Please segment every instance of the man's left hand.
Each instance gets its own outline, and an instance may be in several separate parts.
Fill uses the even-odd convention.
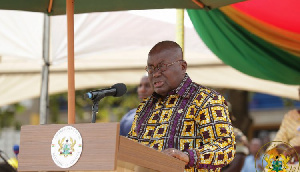
[[[286,156],[290,156],[290,157],[295,159],[293,160],[297,162],[298,160],[299,162],[298,157],[298,156],[300,152],[300,146],[296,146],[292,148],[289,148],[285,151],[282,153]]]
[[[170,148],[166,149],[161,151],[161,152],[173,157],[174,157],[180,160],[185,162],[185,164],[186,166],[189,162],[189,156],[181,151],[178,150],[173,148]]]

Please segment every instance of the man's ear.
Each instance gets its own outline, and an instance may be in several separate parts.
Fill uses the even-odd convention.
[[[187,68],[187,64],[185,60],[183,60],[182,64],[181,62],[181,67],[184,72],[186,72]]]

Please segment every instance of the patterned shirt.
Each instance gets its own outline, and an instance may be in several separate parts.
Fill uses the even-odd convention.
[[[185,171],[209,171],[220,171],[220,168],[228,164],[233,160],[235,153],[235,138],[233,132],[233,128],[230,121],[227,104],[225,100],[220,94],[213,90],[194,83],[186,73],[186,75],[180,85],[174,90],[170,91],[168,95],[164,98],[155,93],[151,96],[143,100],[138,106],[133,124],[128,136],[131,139],[158,150],[163,150],[169,148],[174,148],[183,151],[189,155],[189,163],[186,167]]]

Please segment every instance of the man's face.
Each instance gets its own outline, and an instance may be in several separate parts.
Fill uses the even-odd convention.
[[[153,88],[151,86],[149,81],[148,76],[143,76],[141,80],[137,90],[139,99],[142,100],[142,99],[150,96],[153,92]]]
[[[257,151],[258,152],[262,145],[261,146],[261,141],[256,139],[254,140],[252,140],[249,147],[249,150],[252,155],[256,155]]]
[[[166,71],[160,71],[156,69],[154,71],[152,74],[149,74],[149,80],[151,85],[156,93],[164,97],[167,96],[168,92],[178,87],[185,75],[186,67],[186,62],[182,61],[177,62],[175,61],[182,60],[182,59],[174,49],[166,49],[159,52],[154,53],[148,56],[147,66],[152,66],[157,67],[157,65],[162,63],[165,64],[172,64],[170,63],[176,62],[166,68]]]

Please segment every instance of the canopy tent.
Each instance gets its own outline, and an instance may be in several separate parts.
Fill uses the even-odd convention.
[[[244,0],[194,0],[153,0],[149,1],[143,0],[75,0],[74,3],[74,13],[100,12],[109,11],[134,10],[153,9],[173,8],[177,8],[186,9],[184,8],[198,9],[202,8],[211,9],[221,7],[230,4],[242,1]],[[14,10],[21,10],[26,11],[41,12],[46,13],[50,15],[57,15],[66,14],[66,0],[26,0],[26,3],[22,0],[6,1],[8,0],[0,0],[1,9]]]
[[[101,1],[101,2],[93,0],[89,0],[89,4],[87,1],[78,0],[77,2],[81,2],[81,4],[75,3],[74,0],[66,0],[65,3],[62,1],[43,0],[43,2],[34,0],[26,1],[20,1],[18,0],[11,3],[11,2],[4,1],[0,2],[2,9],[17,10],[38,11],[42,10],[43,13],[50,15],[54,15],[55,12],[59,11],[59,8],[64,9],[67,15],[68,39],[67,38],[68,44],[68,89],[68,123],[75,123],[75,92],[74,69],[74,13],[102,11],[103,9],[100,7],[108,7],[104,11],[122,10],[137,9],[166,8],[170,8],[174,7],[174,1],[178,6],[178,2],[183,2],[183,4],[180,3],[179,8],[190,8],[185,5],[189,5],[191,1],[180,0],[160,1],[155,0],[150,2],[144,1],[139,1],[133,0],[133,3],[126,1],[113,0],[108,2]],[[45,17],[45,29],[43,49],[44,54],[43,55],[44,63],[42,71],[42,86],[40,102],[40,114],[41,116],[40,121],[41,125],[46,123],[46,111],[48,91],[48,76],[49,68],[47,64],[49,63],[49,50],[46,43],[49,37],[49,31],[47,26],[49,22],[47,17]],[[209,9],[226,5],[239,1],[240,0],[224,0],[218,3],[218,0],[204,0],[205,4],[200,1],[196,0],[192,0],[195,4],[192,5],[197,4],[197,8],[202,8]],[[142,5],[142,8],[136,8],[136,5]],[[45,4],[49,4],[47,10],[45,8]],[[76,10],[74,8],[74,4],[78,4]],[[79,11],[83,9],[88,11]],[[163,3],[167,1],[167,4]],[[153,4],[156,4],[154,8]],[[217,5],[214,7],[215,3]],[[221,6],[216,6],[219,4]],[[126,5],[131,4],[128,6]]]
[[[79,14],[75,16],[75,83],[75,89],[93,88],[103,86],[110,86],[116,83],[121,82],[128,84],[137,84],[140,78],[145,72],[144,68],[146,64],[147,54],[151,47],[156,43],[163,40],[175,40],[175,10],[148,10],[144,11],[106,12],[101,13]],[[0,106],[16,102],[26,99],[40,96],[41,78],[40,71],[43,64],[42,56],[43,14],[26,12],[12,11],[0,11],[0,52],[1,56],[0,71]],[[206,47],[198,36],[188,18],[186,16],[185,33],[185,58],[189,65],[188,72],[192,79],[197,82],[207,86],[238,89],[253,91],[262,92],[289,98],[297,99],[297,87],[254,78],[241,73],[224,64]],[[67,51],[66,16],[54,16],[50,18],[50,59],[51,63],[50,70],[49,93],[52,94],[67,91],[67,70],[66,65]]]
[[[287,84],[296,85],[300,85],[300,14],[299,10],[300,6],[300,1],[296,0],[283,1],[277,0],[252,0],[234,4],[207,12],[198,10],[188,10],[189,15],[198,33],[207,46],[225,63],[246,74],[251,76]]]

